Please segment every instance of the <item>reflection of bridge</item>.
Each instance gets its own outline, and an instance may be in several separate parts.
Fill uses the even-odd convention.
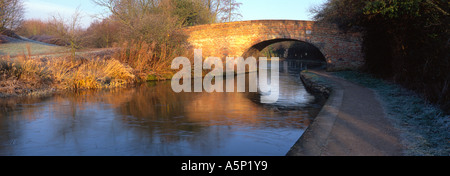
[[[328,70],[354,69],[360,67],[364,62],[361,49],[361,40],[358,34],[345,34],[341,33],[333,26],[312,21],[276,20],[260,20],[256,21],[246,21],[214,24],[195,26],[183,29],[189,37],[188,41],[194,48],[203,50],[203,57],[207,57],[211,56],[224,58],[228,56],[230,57],[253,56],[258,57],[257,53],[271,44],[284,41],[299,41],[308,43],[318,48],[326,58]]]

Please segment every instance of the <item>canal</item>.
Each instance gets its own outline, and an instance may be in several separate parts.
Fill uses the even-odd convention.
[[[5,99],[0,102],[0,155],[42,155],[46,156],[61,155],[65,156],[80,155],[147,156],[220,156],[224,155],[241,156],[284,156],[303,133],[320,110],[325,100],[321,97],[310,94],[305,89],[299,77],[301,63],[294,61],[280,62],[279,98],[276,103],[266,104],[260,102],[260,93],[173,93],[170,82],[152,82],[129,88],[95,91],[86,91],[66,93],[39,99],[35,98]]]

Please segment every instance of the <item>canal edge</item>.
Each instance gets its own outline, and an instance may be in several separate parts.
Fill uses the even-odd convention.
[[[327,98],[326,102],[319,113],[310,125],[299,139],[289,151],[285,156],[321,156],[326,145],[332,129],[335,123],[337,115],[338,115],[341,107],[344,93],[344,90],[340,84],[335,82],[328,79],[329,75],[324,75],[317,71],[308,70],[300,73],[301,79],[305,86],[307,90],[315,93],[319,93],[323,95]]]

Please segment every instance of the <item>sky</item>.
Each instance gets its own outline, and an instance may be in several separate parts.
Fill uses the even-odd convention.
[[[242,16],[241,20],[250,20],[273,19],[307,20],[311,20],[312,18],[309,9],[313,6],[320,5],[327,0],[236,0],[242,3],[240,10]],[[78,6],[82,14],[82,26],[87,27],[94,19],[103,17],[107,12],[102,8],[97,6],[90,0],[24,0],[26,12],[25,17],[27,19],[40,19],[47,20],[50,16],[59,14],[68,19],[75,11]]]

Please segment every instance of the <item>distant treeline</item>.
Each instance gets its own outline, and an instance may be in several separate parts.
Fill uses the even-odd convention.
[[[314,60],[322,62],[326,62],[326,60],[324,56],[318,48],[311,44],[305,42],[295,41],[283,41],[285,42],[281,42],[270,45],[261,51],[261,54],[266,57],[278,57],[286,59],[291,59]]]

